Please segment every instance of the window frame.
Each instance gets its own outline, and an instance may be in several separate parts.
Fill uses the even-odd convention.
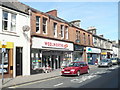
[[[16,15],[17,14],[11,13],[11,18],[10,23],[11,23],[10,27],[10,31],[13,32],[17,31],[16,30]],[[15,30],[12,30],[12,23],[14,23],[15,25]],[[15,15],[15,21],[12,21],[12,15]]]
[[[54,37],[57,37],[57,23],[55,22],[53,22],[53,33]]]
[[[47,34],[47,18],[43,17],[42,25],[43,23],[42,28],[43,34]],[[44,29],[44,25],[45,27],[45,32]],[[45,24],[44,22],[45,19]]]
[[[60,26],[61,38],[64,38],[64,25],[62,25]]]
[[[69,34],[68,30],[68,26],[65,26],[65,39],[69,39],[69,35],[68,32]]]
[[[9,27],[8,29],[9,23],[9,12],[4,10],[2,12],[2,30],[5,31],[9,31]],[[7,20],[4,19],[4,12],[7,12]],[[5,30],[4,28],[5,28],[4,22],[7,22],[7,26]]]
[[[36,29],[36,33],[40,33],[40,17],[41,16],[36,16]],[[37,17],[39,18],[38,21],[39,20],[37,23]],[[39,29],[37,30],[38,27]],[[37,24],[38,24],[38,25],[37,26]]]
[[[10,32],[13,33],[11,32],[16,33],[17,21],[17,13],[8,11],[9,10],[2,10],[2,31],[6,32]],[[4,21],[7,21],[7,29],[5,31],[4,26]],[[4,12],[7,12],[7,20],[4,19]],[[15,15],[15,19],[12,19],[12,15]],[[15,29],[13,31],[13,27],[15,24]],[[14,24],[13,25],[13,23],[14,23]]]

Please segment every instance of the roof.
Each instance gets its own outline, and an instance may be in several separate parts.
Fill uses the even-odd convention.
[[[19,2],[17,1],[19,0],[3,0],[5,1],[1,0],[0,1],[0,6],[1,6],[15,10],[23,13],[28,14],[28,6]]]
[[[95,34],[92,35],[94,36],[107,41],[112,43],[113,42],[108,39],[106,39],[103,37],[99,36]]]

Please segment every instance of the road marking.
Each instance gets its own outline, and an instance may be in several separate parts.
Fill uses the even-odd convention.
[[[71,82],[78,81],[80,79],[72,79]]]
[[[7,88],[15,88],[24,86],[33,84],[43,82],[49,80],[60,78],[62,77],[60,76],[58,77],[47,79],[34,82],[32,82],[24,84],[13,86]]]
[[[53,86],[55,86],[56,87],[62,85],[64,83],[60,83]]]

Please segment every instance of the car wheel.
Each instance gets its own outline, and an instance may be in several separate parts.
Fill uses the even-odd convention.
[[[77,76],[80,76],[80,71],[77,71]]]
[[[90,71],[90,70],[89,68],[87,71],[88,75]]]

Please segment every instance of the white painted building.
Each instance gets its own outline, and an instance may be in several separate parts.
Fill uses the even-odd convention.
[[[6,66],[8,67],[4,68],[5,70],[5,75],[11,77],[21,76],[30,75],[30,29],[29,31],[23,31],[23,29],[25,30],[25,28],[22,27],[25,26],[25,25],[30,27],[30,18],[28,14],[26,13],[25,12],[26,6],[21,4],[22,3],[5,3],[4,1],[3,5],[0,5],[0,65],[2,61],[2,53],[1,55],[2,49],[2,45],[3,39],[6,43],[6,52],[4,53],[5,59],[4,64],[8,65]]]

